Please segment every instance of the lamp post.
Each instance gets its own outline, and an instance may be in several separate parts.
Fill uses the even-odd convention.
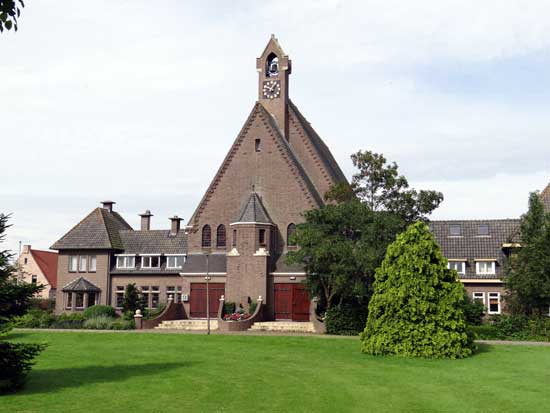
[[[209,275],[209,254],[207,253],[205,254],[206,260],[206,275],[204,278],[206,282],[206,304],[207,326],[207,335],[210,335],[210,319],[209,306],[210,302],[209,297],[209,280],[210,282],[211,278]]]

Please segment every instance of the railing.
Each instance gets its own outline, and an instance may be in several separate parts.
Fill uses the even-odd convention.
[[[225,302],[225,298],[223,294],[219,300],[218,319],[218,330],[223,332],[234,331],[245,331],[249,329],[254,323],[262,320],[262,316],[263,300],[261,296],[257,299],[257,304],[256,308],[254,312],[249,318],[237,321],[227,321],[223,319],[223,311]]]

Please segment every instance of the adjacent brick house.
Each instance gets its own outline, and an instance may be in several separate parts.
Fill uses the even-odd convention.
[[[18,272],[18,278],[25,282],[36,284],[43,285],[44,289],[36,296],[40,298],[47,298],[51,299],[55,298],[57,285],[57,276],[58,254],[52,251],[45,251],[32,249],[31,245],[24,245],[21,253],[19,256],[17,264]]]

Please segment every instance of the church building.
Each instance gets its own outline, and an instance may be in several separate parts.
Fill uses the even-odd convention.
[[[205,277],[209,277],[210,316],[216,316],[220,296],[245,308],[260,297],[264,300],[264,319],[309,321],[310,302],[302,282],[306,276],[302,268],[286,265],[286,252],[296,248],[290,240],[297,224],[303,220],[302,212],[323,206],[325,192],[334,184],[346,182],[346,178],[328,148],[289,97],[289,83],[293,64],[279,44],[273,35],[256,63],[258,75],[258,99],[187,225],[183,226],[178,216],[171,218],[171,230],[150,230],[152,212],[141,213],[141,229],[135,231],[114,208],[114,201],[105,201],[51,247],[59,252],[58,286],[56,300],[57,312],[80,310],[94,304],[105,304],[120,307],[125,286],[135,282],[151,308],[157,307],[171,295],[183,303],[188,318],[206,317],[206,292]]]

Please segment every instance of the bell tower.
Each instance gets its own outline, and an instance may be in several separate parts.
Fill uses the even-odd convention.
[[[258,100],[273,117],[285,138],[288,139],[288,82],[291,71],[291,61],[282,49],[274,35],[272,35],[261,56],[256,61],[256,65],[259,76],[258,93]]]

